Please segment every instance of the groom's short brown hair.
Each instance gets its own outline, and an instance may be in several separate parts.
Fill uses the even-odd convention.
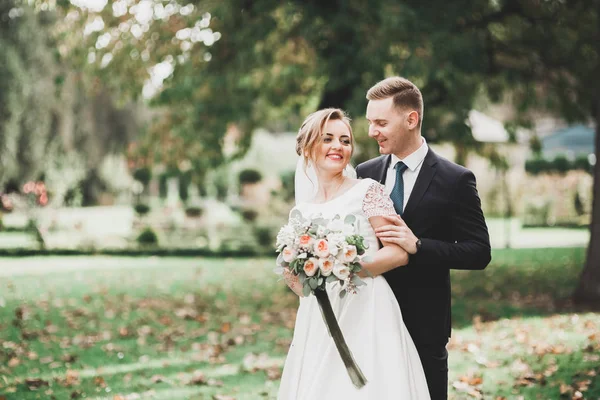
[[[419,129],[421,126],[424,108],[422,95],[417,86],[406,78],[396,76],[387,78],[379,82],[369,89],[366,96],[367,100],[380,100],[393,97],[393,102],[396,107],[404,110],[409,109],[417,111],[419,118]]]

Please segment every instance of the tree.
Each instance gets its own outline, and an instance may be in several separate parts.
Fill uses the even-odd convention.
[[[498,4],[496,9],[483,13],[467,13],[468,17],[456,23],[456,31],[468,35],[474,34],[482,37],[488,79],[483,80],[484,87],[491,91],[508,90],[516,103],[517,117],[522,117],[531,108],[544,109],[557,112],[568,121],[594,122],[596,129],[595,149],[596,159],[600,160],[600,42],[600,1],[596,0],[564,2],[558,1],[537,2],[524,0],[512,0]],[[592,218],[590,229],[591,235],[585,267],[574,295],[576,301],[600,305],[600,161],[594,166],[594,180]]]
[[[238,130],[242,152],[249,143],[253,126],[277,124],[295,128],[302,117],[318,107],[335,106],[344,108],[355,117],[363,115],[366,103],[364,90],[387,75],[398,74],[413,80],[421,89],[425,99],[424,135],[431,141],[451,141],[457,150],[458,162],[463,163],[469,151],[478,148],[467,122],[468,113],[478,99],[502,100],[509,96],[515,107],[514,125],[527,123],[529,109],[547,109],[558,113],[568,120],[593,120],[600,127],[599,44],[600,0],[559,1],[512,0],[438,1],[434,2],[373,0],[366,9],[363,2],[356,0],[321,2],[310,0],[280,2],[273,0],[229,0],[217,2],[198,2],[185,6],[172,0],[169,10],[158,1],[149,3],[152,17],[144,19],[137,15],[137,4],[125,9],[105,7],[100,14],[103,26],[88,36],[87,57],[106,86],[125,95],[138,96],[149,76],[147,71],[160,63],[171,67],[172,71],[152,103],[165,109],[164,115],[169,122],[163,135],[179,145],[178,157],[202,161],[196,168],[212,168],[228,160],[223,151],[225,131]],[[600,296],[600,174],[596,163],[593,216],[587,262],[576,297],[597,302]],[[95,21],[95,13],[77,10],[83,20]],[[154,143],[151,153],[162,154],[164,149]]]
[[[0,191],[9,182],[16,183],[18,187],[27,180],[40,178],[49,164],[54,160],[67,160],[72,158],[65,155],[78,154],[89,178],[83,182],[85,192],[93,193],[99,184],[96,170],[106,154],[122,151],[140,126],[139,108],[130,102],[118,107],[115,100],[106,88],[89,75],[74,56],[82,47],[77,35],[70,36],[70,29],[83,27],[81,21],[60,18],[58,10],[50,8],[47,3],[16,0],[8,0],[0,4]],[[66,194],[67,188],[63,188],[62,193],[56,193],[58,188],[51,188],[53,197]]]
[[[10,177],[21,183],[28,179],[34,179],[50,137],[49,132],[53,123],[52,100],[54,89],[54,76],[56,69],[52,48],[46,44],[46,34],[49,22],[45,14],[37,14],[29,7],[20,7],[20,0],[7,0],[0,3],[0,183],[5,183]]]

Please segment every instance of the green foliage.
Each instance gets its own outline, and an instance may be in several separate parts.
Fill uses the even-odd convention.
[[[158,237],[156,233],[150,228],[146,228],[138,235],[137,239],[136,239],[139,244],[143,246],[154,246],[158,245]]]
[[[243,219],[248,222],[255,222],[258,216],[258,211],[257,211],[253,209],[244,209],[240,211]]]
[[[142,203],[139,203],[134,205],[134,209],[136,213],[140,216],[144,216],[148,214],[150,211],[150,206],[146,204]]]
[[[204,212],[204,210],[202,207],[196,206],[190,206],[185,209],[185,212],[188,217],[192,217],[196,218],[202,216]]]
[[[295,171],[287,171],[280,174],[281,188],[279,192],[284,201],[289,202],[294,201],[295,191]]]
[[[273,227],[267,226],[256,226],[254,229],[254,234],[257,241],[258,245],[265,249],[273,249],[275,244],[278,230],[274,229]]]
[[[591,173],[593,173],[593,166],[590,164],[588,156],[583,155],[576,158],[573,163],[573,169],[585,171]]]
[[[149,184],[152,177],[152,172],[150,168],[148,167],[137,168],[133,173],[133,178],[138,181],[141,182],[145,187]]]
[[[525,161],[525,170],[532,175],[536,175],[544,173],[553,173],[564,174],[572,170],[581,170],[592,173],[592,168],[587,157],[580,157],[574,160],[569,160],[566,156],[559,155],[552,160],[548,160],[542,157],[538,157],[531,159]]]
[[[260,182],[262,179],[262,175],[258,170],[252,169],[243,169],[239,174],[238,180],[239,180],[240,185],[249,184],[254,184]]]
[[[46,154],[46,148],[53,132],[51,128],[54,116],[54,109],[57,105],[54,98],[56,87],[53,79],[57,69],[52,39],[48,34],[53,16],[50,12],[36,12],[30,7],[17,0],[7,0],[0,3],[0,183],[4,183],[11,178],[21,181],[34,179]]]
[[[556,156],[554,160],[552,161],[551,168],[552,170],[559,173],[559,174],[563,174],[567,172],[571,168],[571,164],[567,157],[563,156]]]

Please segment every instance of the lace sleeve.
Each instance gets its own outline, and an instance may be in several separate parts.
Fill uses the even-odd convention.
[[[364,198],[362,207],[364,215],[368,218],[375,216],[390,215],[397,214],[394,208],[393,203],[389,196],[384,192],[384,186],[374,181],[369,187]]]

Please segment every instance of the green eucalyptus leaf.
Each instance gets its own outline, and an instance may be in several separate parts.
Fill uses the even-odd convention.
[[[309,285],[307,284],[306,283],[303,287],[303,294],[306,298],[307,297],[311,294],[311,289]]]

